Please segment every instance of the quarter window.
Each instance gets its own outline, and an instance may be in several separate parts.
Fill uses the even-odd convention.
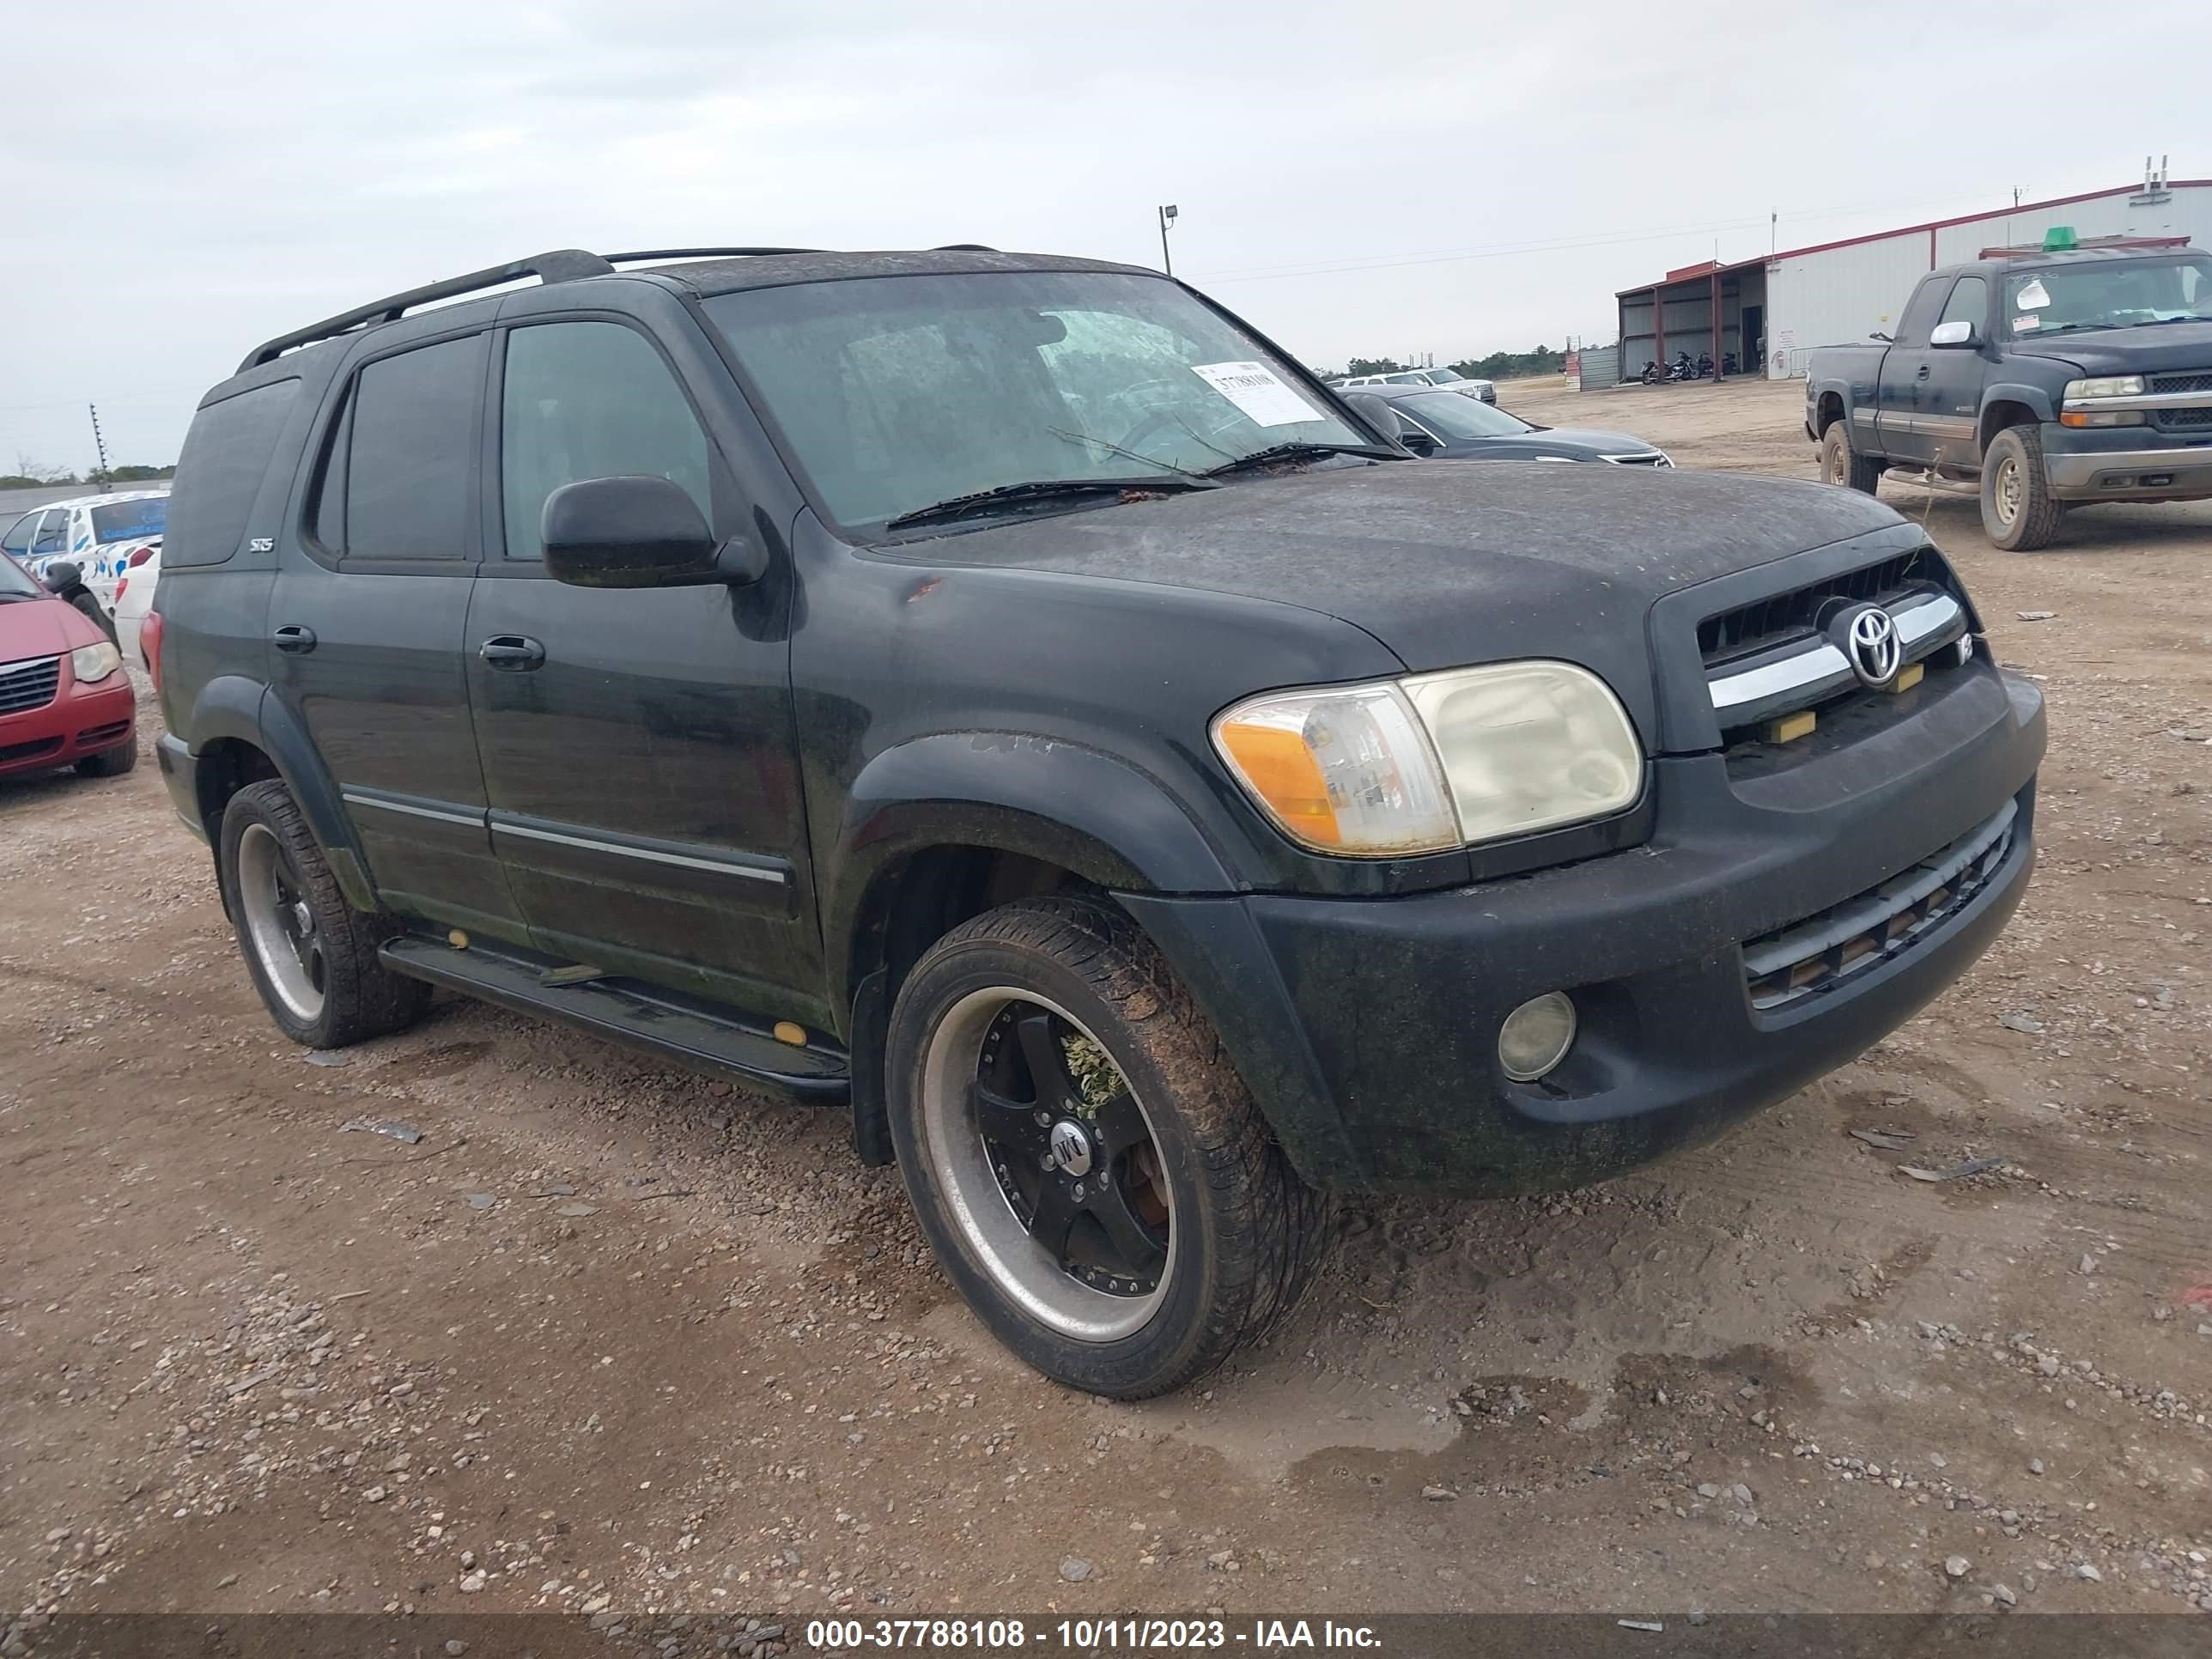
[[[33,556],[47,556],[66,551],[66,539],[70,514],[68,508],[54,508],[48,511],[36,531],[30,550]]]
[[[614,323],[573,321],[519,327],[508,334],[502,400],[501,442],[506,552],[511,559],[542,559],[541,519],[546,497],[567,483],[602,477],[653,475],[680,484],[711,522],[713,518],[707,438],[678,382],[653,346],[636,331]]]
[[[449,561],[466,558],[477,415],[485,366],[486,337],[480,335],[428,345],[369,363],[356,377],[347,419],[351,428],[344,465],[344,553],[350,558]]]

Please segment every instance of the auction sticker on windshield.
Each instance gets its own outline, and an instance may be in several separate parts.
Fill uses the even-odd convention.
[[[1258,426],[1274,427],[1320,420],[1326,417],[1264,364],[1255,362],[1191,365],[1192,371],[1230,400]]]

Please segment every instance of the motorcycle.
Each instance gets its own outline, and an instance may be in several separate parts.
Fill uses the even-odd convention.
[[[1709,353],[1701,353],[1697,360],[1695,368],[1695,378],[1701,380],[1712,378],[1714,372],[1714,361]]]
[[[1731,376],[1739,374],[1738,358],[1736,353],[1730,351],[1723,354],[1722,368],[1723,376]]]
[[[1647,360],[1638,377],[1642,384],[1648,386],[1659,384],[1665,377],[1664,373],[1654,361]]]

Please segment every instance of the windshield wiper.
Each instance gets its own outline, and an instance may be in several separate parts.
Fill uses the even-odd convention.
[[[1114,478],[1048,479],[1012,483],[953,497],[896,516],[885,522],[886,530],[951,522],[989,514],[994,508],[1058,500],[1072,501],[1097,496],[1118,496],[1127,492],[1148,495],[1213,488],[1200,476],[1170,473]]]
[[[1334,455],[1353,455],[1375,459],[1401,459],[1405,456],[1378,446],[1352,443],[1291,441],[1256,450],[1207,470],[1199,476],[1213,478],[1278,462],[1316,459]]]

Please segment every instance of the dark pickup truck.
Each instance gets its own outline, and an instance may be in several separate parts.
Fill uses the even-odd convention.
[[[2055,539],[2068,506],[2090,501],[2171,501],[2212,498],[2212,256],[2175,248],[2079,248],[1979,260],[1934,271],[1922,280],[1887,343],[1829,346],[1812,353],[1807,381],[1807,433],[1820,447],[1825,480],[1873,494],[1883,472],[1935,489],[1978,492],[1986,533],[2006,550],[2035,550]]]

